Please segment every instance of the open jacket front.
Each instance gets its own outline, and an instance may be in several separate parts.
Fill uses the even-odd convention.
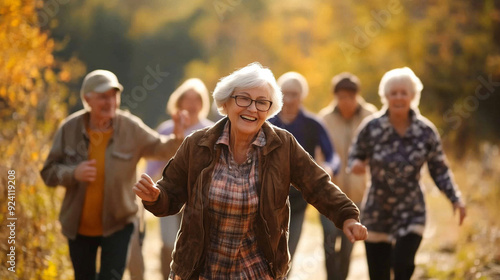
[[[359,220],[359,211],[353,202],[336,186],[332,183],[328,175],[297,142],[290,133],[265,122],[262,128],[265,134],[267,144],[261,150],[258,169],[260,181],[257,185],[259,196],[259,215],[254,228],[258,244],[268,263],[274,279],[283,279],[289,271],[288,235],[289,211],[288,191],[291,184],[301,191],[305,199],[340,228],[348,218]],[[209,243],[210,221],[208,217],[209,191],[213,169],[221,151],[215,143],[221,134],[228,119],[224,118],[212,127],[198,131],[187,137],[175,155],[167,164],[163,172],[163,178],[157,183],[161,191],[157,202],[143,202],[146,208],[157,216],[171,215],[179,212],[184,205],[182,224],[177,236],[176,247],[174,251],[172,268],[176,275],[184,279],[198,279],[199,273],[203,266],[207,247]]]
[[[105,174],[103,212],[103,236],[109,236],[135,220],[137,210],[136,197],[131,188],[136,181],[136,166],[141,157],[157,158],[167,160],[174,154],[181,141],[170,136],[161,136],[142,122],[139,118],[125,111],[117,110],[116,116],[113,120],[113,134],[110,140],[105,153]],[[41,171],[41,176],[47,186],[54,187],[59,185],[64,186],[66,190],[60,213],[60,219],[63,234],[70,239],[75,239],[77,235],[87,187],[87,183],[76,180],[74,176],[75,169],[82,162],[88,160],[88,154],[89,136],[85,128],[91,114],[85,110],[80,110],[66,118],[55,133],[53,144]]]

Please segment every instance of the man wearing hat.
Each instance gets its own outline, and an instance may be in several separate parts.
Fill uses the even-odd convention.
[[[337,174],[333,178],[334,183],[341,187],[342,191],[359,207],[361,203],[366,185],[366,179],[364,175],[357,175],[344,171],[347,165],[348,153],[352,141],[356,135],[357,128],[363,119],[371,115],[377,111],[376,107],[368,103],[359,95],[360,87],[360,83],[359,78],[350,73],[344,72],[333,77],[331,85],[331,89],[335,99],[331,104],[320,111],[319,115],[322,119],[330,135],[331,140],[340,158],[343,169]],[[347,279],[351,254],[353,245],[341,231],[337,230],[333,224],[323,216],[321,216],[321,221],[323,225],[324,235],[325,256],[328,279]],[[341,242],[340,251],[336,251],[335,246],[337,237],[341,237]]]
[[[131,188],[136,181],[136,164],[143,157],[148,157],[166,160],[173,156],[183,139],[184,133],[180,120],[176,120],[174,134],[167,136],[161,136],[142,122],[138,117],[119,109],[120,97],[123,87],[112,72],[105,70],[94,70],[85,77],[80,93],[84,108],[67,117],[60,126],[55,135],[53,145],[41,171],[41,175],[46,185],[53,187],[60,185],[66,188],[65,196],[61,207],[60,218],[63,234],[68,238],[70,255],[75,273],[75,279],[96,279],[96,261],[97,249],[101,246],[101,261],[99,279],[121,279],[125,268],[130,238],[133,230],[138,207],[135,202],[135,195]]]

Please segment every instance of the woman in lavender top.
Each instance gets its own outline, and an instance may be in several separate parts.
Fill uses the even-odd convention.
[[[167,135],[173,133],[174,127],[174,119],[179,118],[184,129],[185,136],[196,130],[211,126],[215,123],[207,119],[210,108],[209,102],[208,91],[204,83],[200,79],[192,78],[187,80],[172,93],[167,104],[166,109],[167,113],[173,118],[164,122],[158,127],[157,131],[161,134]],[[180,214],[171,216],[163,217],[160,218],[161,233],[163,244],[161,252],[162,273],[165,279],[169,279],[171,256],[180,222]],[[150,174],[156,180],[161,177],[161,173],[167,161],[148,161],[145,173]]]
[[[411,69],[406,67],[389,71],[383,76],[379,88],[379,95],[384,106],[382,110],[372,118],[366,118],[360,126],[358,135],[349,153],[349,167],[354,174],[361,174],[365,172],[365,166],[369,164],[371,176],[371,184],[365,195],[362,207],[361,217],[369,232],[369,236],[365,243],[370,279],[389,279],[393,268],[395,279],[410,279],[415,267],[414,258],[421,241],[426,219],[424,196],[419,182],[422,164],[427,163],[430,174],[438,188],[444,193],[451,202],[454,210],[459,210],[459,223],[461,224],[466,215],[465,206],[446,162],[439,135],[433,124],[419,113],[418,106],[423,85]]]

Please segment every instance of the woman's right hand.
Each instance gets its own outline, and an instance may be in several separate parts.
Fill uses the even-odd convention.
[[[177,113],[172,115],[172,119],[174,123],[174,125],[173,132],[177,139],[183,139],[185,136],[185,132],[187,125],[189,122],[189,113],[185,110],[179,110]]]
[[[366,171],[366,164],[365,162],[358,159],[355,159],[352,164],[350,171],[355,174],[358,175],[364,174]]]
[[[351,243],[353,243],[358,240],[366,240],[368,236],[368,233],[367,228],[356,220],[351,218],[352,219],[345,220],[343,226],[343,231],[344,233]]]
[[[141,198],[142,200],[150,202],[154,202],[158,199],[160,192],[159,188],[157,187],[156,187],[155,183],[150,176],[144,173],[141,176],[140,180],[134,185],[133,189],[137,196]]]

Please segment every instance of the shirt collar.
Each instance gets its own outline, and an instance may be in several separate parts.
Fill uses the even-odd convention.
[[[355,111],[354,115],[359,115],[361,111],[361,104],[358,103]],[[341,114],[339,108],[338,109],[338,104],[335,104],[333,111],[333,113],[341,115],[339,114]]]
[[[81,120],[82,122],[81,132],[87,139],[89,138],[88,131],[89,124],[90,118],[90,111],[86,110],[85,111]],[[115,135],[119,129],[119,125],[120,119],[119,115],[121,114],[121,110],[117,109],[116,114],[112,121],[112,128],[113,134],[112,132],[112,139],[114,134]]]
[[[410,125],[404,136],[404,137],[418,135],[419,127],[417,119],[418,119],[417,114],[412,108],[409,112],[410,116]],[[386,129],[390,127],[392,128],[392,125],[389,120],[389,110],[387,109],[380,119],[382,128]]]
[[[230,121],[228,120],[224,126],[223,130],[221,135],[216,142],[216,144],[223,144],[229,146],[230,125]],[[265,134],[262,128],[258,132],[257,136],[252,143],[252,145],[256,146],[261,147],[265,146],[266,142]]]

